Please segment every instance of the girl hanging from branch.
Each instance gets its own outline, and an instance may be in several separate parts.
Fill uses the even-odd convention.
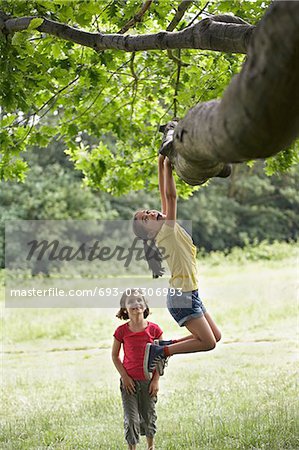
[[[185,326],[191,334],[185,337],[166,345],[162,341],[157,345],[147,343],[144,360],[144,371],[148,379],[155,368],[162,371],[169,356],[176,354],[206,351],[214,349],[217,343],[221,338],[221,334],[217,326],[198,295],[197,277],[196,248],[190,235],[176,222],[177,204],[177,199],[175,181],[173,175],[171,161],[160,153],[158,163],[159,188],[161,197],[161,211],[153,210],[140,210],[135,213],[133,223],[133,228],[137,237],[143,240],[146,257],[154,277],[163,276],[162,257],[158,247],[165,248],[166,261],[171,273],[167,298],[167,308],[180,327]]]

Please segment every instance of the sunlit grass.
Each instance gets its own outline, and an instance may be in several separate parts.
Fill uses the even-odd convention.
[[[293,449],[297,448],[296,439],[296,369],[294,359],[295,351],[287,342],[222,345],[212,353],[196,355],[182,355],[171,359],[165,375],[162,379],[159,400],[157,408],[159,431],[157,435],[157,449],[227,449],[242,448]],[[108,348],[98,351],[93,350],[60,352],[34,352],[23,355],[11,355],[5,358],[5,377],[3,443],[3,448],[21,449],[26,448],[99,448],[116,449],[125,448],[122,429],[122,413],[118,377],[111,363]]]
[[[295,333],[297,312],[296,295],[297,268],[295,260],[286,259],[279,264],[268,262],[253,262],[241,266],[225,263],[219,266],[199,263],[200,289],[203,300],[221,328],[223,339],[213,352],[176,356],[170,359],[165,375],[161,380],[157,409],[158,417],[157,450],[230,450],[241,449],[294,450],[299,447],[296,430],[298,415],[296,376],[297,338]],[[115,317],[116,310],[82,309],[3,309],[3,385],[0,447],[6,450],[59,449],[92,449],[118,450],[126,448],[122,426],[123,421],[118,375],[110,359],[110,347],[113,331],[121,323]],[[159,323],[167,337],[184,335],[185,330],[174,323],[166,309],[153,309],[149,320]],[[146,449],[143,439],[139,449]]]

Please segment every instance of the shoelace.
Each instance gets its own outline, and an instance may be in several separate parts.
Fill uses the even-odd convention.
[[[154,369],[157,364],[161,361],[161,362],[165,360],[167,358],[165,358],[161,355],[159,355],[154,358],[150,367],[150,369]]]
[[[167,358],[160,358],[158,362],[157,363],[156,367],[160,376],[162,376],[164,374],[164,370],[165,368],[168,364],[169,357],[165,357]]]

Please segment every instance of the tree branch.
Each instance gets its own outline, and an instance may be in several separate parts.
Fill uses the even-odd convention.
[[[27,116],[23,118],[18,121],[16,121],[10,125],[3,128],[12,128],[20,125],[24,122],[29,120],[31,118],[29,117],[37,116],[37,114],[41,111],[49,104],[51,105],[50,110],[56,102],[57,98],[57,96],[73,84],[79,79],[80,75],[78,75],[66,85],[60,89],[54,94],[38,109],[32,113],[28,114]],[[44,116],[46,114],[43,114],[40,118]],[[49,110],[48,108],[47,113]]]
[[[145,1],[139,11],[135,14],[133,18],[132,18],[120,29],[118,33],[121,34],[123,34],[131,28],[135,26],[136,23],[141,22],[142,18],[151,5],[153,0],[148,0],[146,1]]]
[[[194,185],[202,184],[211,177],[226,173],[229,163],[236,163],[273,156],[290,145],[299,134],[299,91],[298,87],[299,71],[299,2],[277,1],[272,4],[258,26],[250,45],[247,58],[240,73],[234,77],[221,99],[201,103],[190,109],[186,115],[175,127],[173,144],[169,146],[165,154],[169,156],[179,176],[189,184]]]
[[[187,10],[189,9],[193,2],[189,0],[183,0],[181,4],[178,7],[175,15],[170,23],[166,29],[166,31],[173,31],[176,27],[184,15]]]
[[[112,49],[116,49],[129,52],[150,50],[177,49],[187,48],[192,49],[212,50],[216,51],[227,52],[246,53],[249,42],[255,27],[250,25],[235,23],[220,22],[209,18],[204,19],[197,23],[178,32],[171,32],[163,31],[158,33],[146,35],[129,35],[94,33],[88,32],[57,22],[44,18],[42,23],[37,29],[38,31],[91,48],[97,51]],[[3,19],[2,28],[2,33],[7,34],[25,30],[29,27],[31,20],[37,17],[31,16],[27,17]]]
[[[205,5],[196,15],[190,22],[187,26],[188,27],[190,27],[195,21],[204,11],[209,4],[210,2],[210,0],[205,4]]]
[[[174,92],[174,117],[178,116],[177,115],[178,100],[177,99],[179,88],[180,77],[182,64],[181,62],[180,55],[180,50],[178,50],[178,58],[177,58],[179,62],[177,64],[177,73],[175,85]]]
[[[97,100],[107,87],[107,86],[108,85],[110,80],[112,79],[115,74],[117,74],[119,69],[120,69],[129,63],[130,63],[131,59],[129,59],[119,66],[111,75],[108,79],[107,82],[107,85],[105,86],[99,91],[88,107],[84,109],[84,110],[74,117],[72,117],[72,118],[60,123],[59,125],[64,125],[68,123],[72,122],[77,119],[83,116],[86,112],[90,111],[92,107],[93,107]],[[131,84],[127,85],[128,86]]]
[[[130,69],[133,79],[134,77],[134,82],[132,86],[132,92],[131,111],[131,118],[130,120],[132,121],[134,110],[134,105],[136,100],[138,87],[138,77],[135,71],[134,65],[134,61],[136,53],[134,51],[132,54],[132,57],[130,61]]]
[[[176,13],[172,20],[169,24],[166,29],[166,31],[173,31],[176,27],[184,15],[184,14],[191,5],[193,1],[187,0],[183,0],[181,4],[179,5]],[[172,51],[169,48],[167,51],[168,57],[181,67],[182,66],[188,67],[187,66],[189,65],[181,61],[181,59],[174,55]]]
[[[167,54],[170,60],[171,58],[176,64],[180,64],[181,67],[189,67],[190,64],[184,62],[176,56],[174,55],[172,50],[167,50]]]
[[[211,15],[210,19],[216,22],[229,23],[241,24],[246,25],[250,25],[250,24],[239,17],[230,15],[231,14],[224,14],[220,15]]]

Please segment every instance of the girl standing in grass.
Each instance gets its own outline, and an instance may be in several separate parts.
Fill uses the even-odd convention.
[[[120,309],[117,314],[118,318],[128,320],[125,324],[118,327],[114,333],[114,340],[112,350],[112,360],[121,377],[120,387],[121,391],[124,413],[124,418],[125,438],[128,444],[129,449],[135,450],[136,446],[139,441],[139,435],[146,435],[148,450],[154,450],[154,436],[156,432],[156,417],[155,406],[157,399],[157,395],[159,388],[159,374],[156,370],[149,381],[144,374],[143,365],[146,345],[157,339],[159,343],[163,343],[162,338],[162,331],[159,326],[146,320],[149,314],[149,309],[146,300],[139,290],[135,289],[128,289],[122,296],[120,302]],[[123,346],[124,358],[122,362],[119,355]]]
[[[161,198],[161,212],[154,210],[138,210],[134,216],[133,227],[136,236],[143,240],[146,257],[155,277],[161,276],[163,272],[162,265],[162,256],[158,248],[164,248],[166,261],[170,269],[171,273],[167,298],[167,306],[170,313],[180,326],[185,326],[191,334],[169,345],[159,345],[147,344],[144,362],[145,373],[149,378],[153,369],[161,367],[161,363],[165,363],[168,357],[175,354],[208,351],[214,349],[221,337],[221,333],[200,299],[198,294],[197,277],[196,248],[189,234],[176,222],[177,200],[175,183],[170,160],[166,157],[159,155],[158,169],[159,179],[159,187]]]

